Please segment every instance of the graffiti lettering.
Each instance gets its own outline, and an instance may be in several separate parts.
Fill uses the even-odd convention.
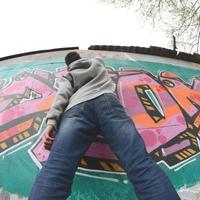
[[[135,124],[138,131],[143,138],[148,151],[157,162],[164,161],[170,168],[178,164],[199,153],[199,148],[198,144],[200,119],[200,86],[199,79],[193,79],[193,85],[188,85],[177,76],[169,72],[162,72],[158,78],[147,72],[139,70],[123,69],[118,72],[112,71],[110,68],[109,73],[111,77],[116,84],[117,88],[116,92],[121,102]],[[38,134],[42,121],[50,107],[56,92],[56,77],[62,76],[65,70],[61,70],[53,74],[38,69],[32,73],[24,72],[14,77],[11,84],[5,87],[0,90],[0,121],[2,125],[0,127],[0,153],[2,154],[7,150],[19,143]],[[104,139],[99,134],[80,162],[80,167],[108,171],[123,172],[122,166],[118,163],[117,159]],[[41,139],[38,139],[29,152],[31,156],[39,167],[48,157],[49,152],[44,149],[42,143]]]

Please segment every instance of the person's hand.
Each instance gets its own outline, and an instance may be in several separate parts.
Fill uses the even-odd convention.
[[[44,148],[47,150],[50,150],[52,146],[55,136],[55,130],[54,126],[50,125],[47,125],[47,126],[44,132],[43,140],[44,144]]]

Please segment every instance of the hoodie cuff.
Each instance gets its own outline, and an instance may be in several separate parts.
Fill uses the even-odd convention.
[[[47,119],[46,121],[46,125],[50,125],[54,126],[55,130],[57,130],[57,124],[56,120],[52,119]]]

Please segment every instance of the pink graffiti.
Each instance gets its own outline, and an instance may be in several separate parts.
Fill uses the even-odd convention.
[[[192,99],[197,101],[199,97],[198,93],[192,93],[192,89],[185,85],[177,76],[167,72],[161,74],[160,81],[158,80],[150,74],[140,70],[135,71],[131,69],[126,69],[117,73],[120,75],[117,82],[117,92],[120,100],[126,109],[128,113],[131,117],[135,124],[137,129],[143,138],[148,151],[151,152],[161,147],[163,155],[165,157],[187,147],[191,144],[189,140],[184,140],[179,143],[174,144],[168,147],[162,147],[162,146],[167,144],[187,129],[187,125],[186,120],[180,108],[180,103],[184,104],[184,102],[178,101],[179,99],[175,93],[171,88],[176,88],[176,86],[179,90],[188,91],[192,95]],[[148,85],[157,102],[160,106],[156,111],[163,114],[163,118],[159,121],[155,122],[145,109],[136,91],[136,86],[140,86],[143,85]],[[117,159],[109,147],[106,143],[98,143],[94,142],[90,147],[84,156],[95,158],[113,160]],[[43,149],[41,140],[39,141],[32,150],[33,153],[40,163],[47,159],[49,152]],[[186,109],[188,113],[194,114],[197,110],[196,107],[187,108],[183,106],[184,110]],[[197,91],[199,87],[199,81],[195,78],[193,86]],[[117,74],[113,72],[110,72],[112,78],[117,79]],[[163,81],[165,80],[169,82]]]
[[[27,101],[21,102],[18,104],[2,111],[0,114],[0,124],[5,124],[20,117],[25,116],[29,114],[34,113],[39,110],[43,110],[40,107],[41,102],[46,101],[54,96],[55,90],[50,87],[47,85],[36,79],[30,74],[29,75],[29,76],[23,80],[13,80],[13,82],[7,87],[0,91],[0,96],[4,96],[12,95],[11,97],[12,101],[17,95],[24,95],[26,91],[27,88],[30,88],[34,93],[38,94],[38,98],[34,99],[31,99],[31,101]],[[3,108],[7,105],[3,102],[4,103]],[[9,103],[8,99],[7,103]]]
[[[167,148],[162,148],[163,156],[167,156],[173,153],[183,149],[186,147],[190,146],[190,141],[188,140],[185,140],[181,141],[179,144],[175,144]]]
[[[49,109],[55,95],[56,90],[53,86],[55,78],[60,76],[66,72],[65,70],[61,70],[53,74],[38,69],[31,73],[27,72],[23,72],[14,77],[11,83],[0,90],[0,122],[1,126],[8,127],[4,131],[0,133],[0,141],[4,141],[15,135],[19,133],[20,129],[19,129],[17,124],[12,127],[8,126],[7,125],[14,121],[21,123],[25,120],[32,119],[33,116],[37,116],[37,113],[43,113]]]
[[[193,90],[195,90],[200,91],[200,78],[196,78],[195,80],[194,78],[193,85]]]
[[[41,141],[37,141],[39,142],[35,144],[33,148],[32,146],[32,152],[39,162],[41,163],[47,160],[48,157],[50,152],[45,149],[44,150],[44,145],[42,140],[39,140]]]
[[[161,74],[160,79],[163,83],[164,86],[168,92],[168,93],[172,95],[175,100],[191,117],[199,111],[198,108],[196,108],[192,102],[192,101],[199,105],[200,103],[200,95],[199,80],[197,79],[194,80],[194,84],[195,90],[194,89],[189,87],[177,76],[169,72],[167,74],[167,77],[165,73],[163,73]],[[170,78],[170,76],[172,77],[174,78]]]
[[[171,97],[162,85],[160,85],[158,81],[154,80],[151,76],[144,72],[142,73],[138,73],[131,75],[123,76],[119,78],[117,90],[118,90],[118,94],[122,103],[127,109],[128,113],[136,124],[137,129],[143,138],[145,142],[148,152],[150,152],[162,145],[165,144],[177,136],[181,132],[186,129],[186,123],[184,120],[184,116],[176,103]],[[135,90],[135,86],[140,85],[144,85],[148,84],[156,96],[161,106],[162,110],[165,115],[163,119],[157,123],[152,120],[151,116],[148,115],[137,94]],[[171,107],[173,107],[173,113],[166,115],[166,110]],[[139,116],[143,116],[143,120],[138,120]],[[160,132],[158,134],[157,130],[159,128]],[[180,122],[180,119],[183,119],[183,121]]]
[[[85,152],[85,156],[93,157],[98,158],[104,159],[117,160],[116,156],[113,153],[108,144],[92,143],[90,147],[86,153]]]

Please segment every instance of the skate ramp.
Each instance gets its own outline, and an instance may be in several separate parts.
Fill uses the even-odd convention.
[[[109,74],[116,86],[116,94],[135,124],[138,131],[144,140],[147,150],[169,177],[177,190],[183,188],[197,185],[200,180],[199,166],[200,162],[199,154],[200,96],[200,66],[198,56],[183,55],[179,56],[172,54],[168,50],[156,51],[159,49],[141,48],[98,46],[92,46],[87,50],[80,50],[73,48],[41,51],[6,57],[0,60],[0,185],[1,189],[0,199],[26,199],[29,193],[36,175],[50,154],[43,148],[41,139],[45,125],[44,121],[46,114],[50,108],[58,87],[58,79],[67,71],[64,62],[64,55],[73,49],[79,52],[82,57],[100,57],[104,60]],[[69,200],[76,199],[92,200],[96,199],[117,200],[125,199],[136,200],[133,190],[121,165],[104,139],[99,134],[80,162],[73,185],[73,192]]]

